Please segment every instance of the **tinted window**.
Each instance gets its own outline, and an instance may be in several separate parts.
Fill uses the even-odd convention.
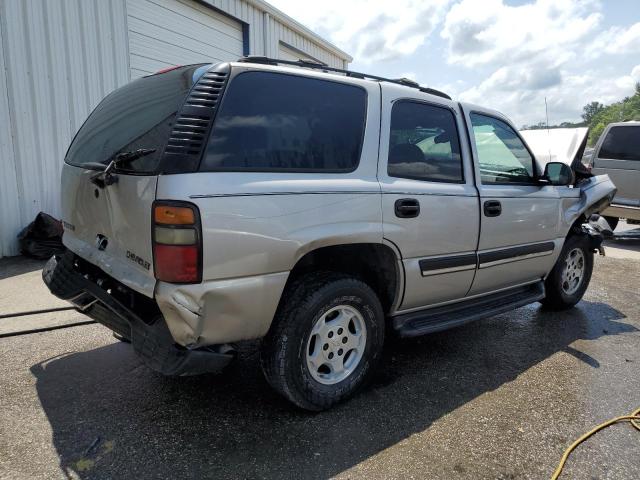
[[[600,158],[608,159],[631,160],[640,160],[640,127],[634,126],[621,126],[617,127],[612,127],[604,140],[598,156]]]
[[[118,153],[144,148],[157,150],[151,154],[133,161],[125,168],[137,172],[150,172],[155,170],[165,145],[166,145],[177,110],[181,107],[192,85],[205,71],[207,67],[190,66],[180,68],[161,74],[154,75],[134,81],[108,95],[90,115],[75,137],[67,153],[65,161],[73,165],[82,166],[88,163],[108,164]]]
[[[475,143],[479,162],[482,183],[486,184],[495,183],[501,184],[508,183],[534,183],[534,164],[533,159],[522,141],[511,127],[507,123],[492,117],[471,113],[471,118]]]
[[[388,165],[388,176],[440,182],[463,182],[463,176],[459,140],[454,115],[449,109],[435,106],[406,101],[399,101],[393,107],[391,119],[391,126]]]
[[[358,165],[364,131],[366,107],[366,92],[359,87],[328,81],[283,74],[260,72],[247,72],[239,75],[230,83],[215,121],[201,168],[208,171],[224,170],[336,172],[346,172],[354,170]]]

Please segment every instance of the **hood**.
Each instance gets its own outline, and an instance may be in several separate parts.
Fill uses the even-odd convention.
[[[550,162],[561,162],[571,166],[574,170],[579,169],[586,144],[589,130],[586,126],[581,128],[566,128],[531,130],[522,130],[520,133],[532,151],[540,168],[540,171],[544,171],[546,164]]]

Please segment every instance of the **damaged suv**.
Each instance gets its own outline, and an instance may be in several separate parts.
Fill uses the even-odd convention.
[[[65,253],[51,259],[42,274],[51,291],[132,343],[133,349],[148,366],[167,375],[187,375],[219,370],[232,360],[243,342],[259,339],[262,366],[269,384],[296,405],[309,410],[323,410],[353,394],[374,372],[387,335],[418,336],[539,301],[551,309],[570,308],[580,300],[588,286],[600,237],[586,221],[609,204],[616,190],[607,176],[576,175],[568,165],[551,162],[542,170],[510,121],[497,111],[453,101],[445,94],[404,80],[390,80],[313,64],[248,57],[232,63],[186,66],[136,80],[106,97],[82,126],[69,148],[61,176]]]

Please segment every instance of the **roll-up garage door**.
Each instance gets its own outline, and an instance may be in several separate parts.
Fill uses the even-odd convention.
[[[281,42],[279,44],[279,59],[284,60],[292,61],[305,60],[309,60],[315,62],[319,62],[318,60],[302,52],[292,48]]]
[[[204,62],[235,61],[243,55],[243,32],[241,23],[218,12],[213,9],[190,0],[127,0],[131,78],[137,78],[171,66]]]

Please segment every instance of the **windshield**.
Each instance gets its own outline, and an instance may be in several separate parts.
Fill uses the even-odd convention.
[[[155,171],[170,133],[177,111],[182,105],[192,86],[209,66],[193,65],[174,69],[165,73],[153,75],[136,80],[115,91],[106,97],[90,115],[75,137],[64,160],[71,165],[90,168],[96,164],[106,165],[120,153],[128,152],[140,149],[149,149],[153,152],[123,165],[120,170],[136,173],[146,173]]]

